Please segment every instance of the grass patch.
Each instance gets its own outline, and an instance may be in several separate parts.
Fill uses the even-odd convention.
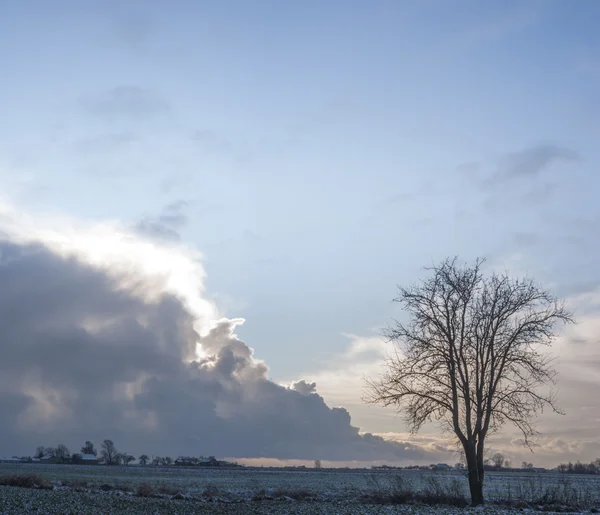
[[[304,501],[312,499],[315,497],[309,490],[301,488],[279,488],[275,490],[271,495],[276,499],[284,498],[293,499],[297,501]]]
[[[442,478],[435,476],[425,477],[420,488],[402,474],[392,474],[388,475],[374,474],[369,479],[370,486],[360,499],[365,503],[382,504],[406,504],[443,505],[457,507],[467,507],[469,502],[465,494],[463,484],[456,478]]]
[[[600,489],[595,481],[584,480],[578,482],[566,477],[550,484],[547,479],[538,476],[527,478],[519,478],[519,481],[508,482],[505,486],[495,504],[505,504],[514,505],[519,503],[545,511],[554,511],[558,512],[579,510],[592,507],[597,508],[600,502]]]
[[[160,494],[174,496],[178,494],[181,494],[181,489],[175,486],[170,485],[166,483],[162,483],[156,487],[156,492]]]

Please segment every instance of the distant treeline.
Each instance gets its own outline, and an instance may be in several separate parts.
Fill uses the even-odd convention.
[[[63,444],[53,447],[38,446],[33,457],[29,456],[6,458],[0,458],[0,462],[40,463],[57,464],[80,464],[127,465],[136,461],[142,466],[150,465],[157,466],[169,466],[173,465],[184,466],[239,466],[237,463],[217,460],[214,456],[204,457],[205,456],[195,457],[181,456],[174,460],[168,456],[162,457],[143,454],[137,457],[125,452],[119,452],[111,439],[103,440],[99,453],[91,441],[86,441],[79,453],[71,453],[67,446]]]
[[[557,467],[557,470],[562,473],[583,474],[600,474],[600,457],[595,460],[587,464],[579,461],[575,463],[570,462],[561,464]]]

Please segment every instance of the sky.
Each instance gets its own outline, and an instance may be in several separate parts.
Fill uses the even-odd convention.
[[[36,446],[112,438],[133,453],[211,454],[250,459],[427,462],[453,459],[446,436],[433,426],[412,439],[394,412],[362,403],[364,377],[376,373],[389,347],[381,337],[382,327],[400,314],[392,303],[397,285],[410,283],[424,275],[423,267],[455,254],[466,260],[485,257],[490,268],[531,275],[568,301],[580,323],[563,332],[556,344],[560,392],[567,414],[541,416],[539,446],[532,456],[509,428],[490,443],[517,463],[524,459],[541,465],[600,456],[600,404],[593,392],[599,385],[600,274],[596,262],[600,209],[597,202],[600,124],[600,38],[596,29],[600,3],[584,0],[572,5],[557,1],[396,1],[206,2],[24,0],[0,3],[0,181],[0,228],[2,292],[0,408],[11,414],[0,422],[0,454],[32,453]]]

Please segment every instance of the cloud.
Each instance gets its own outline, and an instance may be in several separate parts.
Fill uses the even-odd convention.
[[[243,320],[221,318],[216,307],[202,296],[204,272],[197,253],[180,246],[164,247],[141,239],[113,222],[92,226],[50,216],[28,217],[8,208],[0,210],[0,353],[0,454],[30,454],[37,445],[54,445],[60,441],[74,447],[87,440],[113,439],[118,447],[132,453],[201,454],[247,458],[350,460],[399,460],[422,457],[423,453],[370,434],[361,435],[344,407],[329,407],[308,381],[297,381],[291,389],[268,380],[266,364],[254,358],[252,349],[234,333]]]
[[[540,144],[517,151],[505,154],[495,162],[491,173],[486,173],[484,167],[476,163],[460,165],[457,169],[457,173],[484,193],[483,208],[488,211],[499,211],[504,212],[508,209],[517,209],[530,206],[538,206],[560,191],[561,183],[559,178],[549,179],[549,173],[553,167],[559,164],[573,164],[581,161],[580,155],[574,150],[554,144]]]
[[[166,206],[160,215],[153,217],[145,217],[135,225],[134,230],[139,234],[154,240],[173,241],[181,240],[180,231],[188,222],[188,216],[184,213],[184,209],[189,205],[184,201],[177,201]]]
[[[214,155],[225,156],[232,159],[239,164],[249,162],[255,157],[254,152],[249,145],[242,142],[236,142],[224,135],[212,130],[201,129],[193,131],[190,137],[191,141],[205,152]]]
[[[130,133],[110,133],[106,134],[102,134],[90,137],[83,138],[75,142],[75,148],[82,153],[102,153],[111,152],[126,147],[135,141],[136,141],[136,137]]]
[[[142,88],[138,86],[119,86],[86,103],[87,112],[95,116],[110,119],[146,120],[157,116],[166,114],[171,108],[170,104],[154,90]]]
[[[316,382],[309,383],[304,380],[300,380],[292,383],[290,389],[298,392],[303,395],[308,395],[316,393]]]
[[[491,181],[494,182],[510,180],[522,177],[527,177],[536,178],[544,171],[553,164],[558,163],[572,163],[580,161],[580,157],[578,153],[570,149],[552,144],[542,144],[516,152],[508,154],[503,158],[499,164],[497,172],[492,176]]]

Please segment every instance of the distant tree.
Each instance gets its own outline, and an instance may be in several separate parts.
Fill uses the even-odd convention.
[[[472,506],[483,504],[484,464],[486,437],[497,431],[506,423],[514,424],[522,434],[526,445],[535,433],[532,420],[545,405],[558,412],[553,390],[546,386],[554,384],[555,374],[550,357],[542,349],[551,345],[556,335],[555,326],[559,323],[572,321],[572,316],[554,296],[529,279],[513,279],[506,274],[483,275],[483,259],[462,267],[455,257],[427,269],[432,276],[412,286],[401,288],[395,301],[401,304],[407,313],[406,322],[395,322],[385,333],[396,346],[396,352],[391,354],[384,366],[384,372],[378,379],[369,381],[370,392],[366,400],[372,403],[393,407],[404,414],[410,430],[415,434],[427,422],[439,422],[455,434],[465,453]]]
[[[466,468],[465,464],[463,462],[459,462],[454,465],[454,468],[458,470],[462,470]]]
[[[54,453],[54,457],[63,462],[70,460],[71,456],[69,449],[63,444],[59,444],[56,448]]]
[[[50,447],[46,447],[44,453],[44,455],[54,458],[56,457],[56,448]]]
[[[522,469],[530,471],[533,469],[533,464],[525,461],[523,461],[521,467]]]
[[[168,456],[161,458],[161,461],[162,465],[167,466],[171,465],[172,461],[172,458]]]
[[[600,459],[597,459],[587,464],[582,463],[578,461],[574,464],[570,462],[566,464],[562,464],[558,465],[557,470],[562,473],[585,474],[600,474]]]
[[[505,459],[504,461],[504,465],[502,465],[506,468],[510,468],[511,463],[509,459]]]
[[[149,460],[149,458],[147,455],[143,454],[139,457],[139,462],[142,466],[146,466]]]
[[[157,456],[152,459],[152,465],[157,466],[161,464],[161,458]]]
[[[80,453],[74,453],[71,459],[73,463],[81,463],[82,459],[82,454]]]
[[[46,448],[43,446],[38,446],[34,455],[34,458],[39,459],[46,455]]]
[[[502,468],[503,465],[505,460],[504,456],[500,453],[495,453],[491,458],[491,462],[494,467],[497,468]]]
[[[81,449],[81,454],[91,454],[95,456],[97,456],[97,451],[94,447],[93,443],[89,441],[86,441],[84,446]]]
[[[101,456],[103,460],[106,465],[113,465],[118,464],[118,452],[112,440],[107,439],[102,442],[101,448]]]
[[[123,461],[125,465],[127,465],[136,459],[135,456],[129,454],[125,454],[123,457]]]
[[[316,469],[321,469],[322,467],[322,465],[321,460],[318,459],[314,461],[314,465]]]

